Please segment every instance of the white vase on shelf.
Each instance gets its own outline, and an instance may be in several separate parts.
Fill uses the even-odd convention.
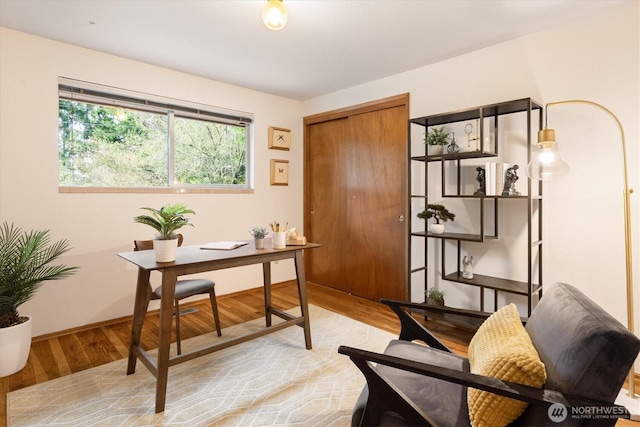
[[[431,156],[435,156],[435,155],[439,156],[443,154],[444,150],[444,145],[428,145],[428,155]]]
[[[434,224],[429,224],[429,231],[433,234],[443,234],[445,229],[444,224],[432,223]]]

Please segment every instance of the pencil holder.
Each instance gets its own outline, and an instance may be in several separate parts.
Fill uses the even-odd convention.
[[[272,240],[273,244],[272,247],[275,249],[282,249],[286,247],[286,232],[273,232],[272,234],[273,238]]]

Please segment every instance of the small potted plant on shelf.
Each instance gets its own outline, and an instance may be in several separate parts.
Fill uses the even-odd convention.
[[[428,147],[428,155],[442,155],[444,150],[444,146],[449,144],[449,133],[445,131],[444,126],[439,128],[429,128],[425,136],[425,143]]]
[[[172,205],[168,204],[160,209],[145,207],[140,208],[151,212],[151,215],[142,215],[134,217],[135,222],[148,225],[158,232],[153,241],[156,258],[156,262],[170,262],[175,260],[178,237],[176,231],[185,226],[193,226],[185,215],[188,214],[196,214],[193,210],[187,208],[186,204],[179,203]]]
[[[18,307],[32,298],[44,281],[63,279],[74,274],[79,267],[49,264],[70,250],[69,242],[64,239],[50,244],[49,230],[27,232],[5,221],[0,228],[0,377],[11,375],[23,369],[27,361],[32,341],[32,319],[28,316],[19,316]]]
[[[264,227],[258,226],[254,226],[253,228],[249,230],[250,235],[254,238],[255,242],[255,245],[256,249],[263,249],[264,247],[264,239],[268,234],[268,230]]]
[[[434,234],[440,234],[444,233],[444,225],[440,222],[455,221],[455,214],[448,211],[443,205],[437,204],[428,204],[427,209],[417,214],[418,218],[427,220],[433,218],[436,220],[436,224],[429,224],[429,231]]]
[[[445,294],[445,291],[436,289],[435,287],[431,287],[426,293],[426,304],[431,305],[444,306],[445,304],[444,298]]]

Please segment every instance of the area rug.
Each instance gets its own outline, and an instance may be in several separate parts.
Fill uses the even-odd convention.
[[[121,360],[13,392],[7,394],[7,418],[9,427],[26,426],[158,426],[166,425],[205,426],[349,426],[353,407],[365,382],[360,372],[347,357],[337,353],[338,346],[342,344],[374,351],[382,351],[395,335],[312,305],[310,313],[313,350],[305,350],[302,327],[292,327],[170,368],[165,412],[154,414],[155,394],[155,379],[139,360],[135,374],[126,376],[126,359]],[[205,343],[241,335],[264,325],[264,318],[224,329],[221,339],[213,333],[183,341],[183,352],[200,347]]]

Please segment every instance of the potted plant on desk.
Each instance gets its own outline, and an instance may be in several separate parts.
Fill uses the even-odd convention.
[[[32,319],[28,316],[19,316],[18,307],[32,298],[43,281],[63,279],[73,274],[79,267],[71,267],[64,265],[48,265],[69,250],[69,242],[64,239],[50,245],[49,230],[27,232],[18,227],[4,222],[0,228],[0,377],[11,375],[23,369],[28,359],[32,336]]]
[[[193,210],[187,208],[186,204],[179,203],[172,205],[168,204],[158,210],[153,208],[146,207],[140,208],[151,212],[151,215],[142,215],[134,217],[135,222],[148,225],[158,232],[153,241],[155,254],[156,258],[156,262],[170,262],[175,261],[176,251],[178,244],[178,236],[175,232],[186,225],[193,226],[184,215],[189,214],[196,214]]]
[[[258,226],[254,226],[251,230],[249,230],[250,235],[254,238],[255,242],[255,245],[256,249],[263,249],[264,247],[264,238],[267,236],[268,232],[266,228]]]
[[[437,204],[428,204],[427,209],[417,214],[418,218],[427,220],[433,217],[437,222],[434,224],[429,224],[429,231],[434,234],[444,234],[444,224],[439,223],[441,222],[454,221],[455,215],[447,210],[443,205]]]

